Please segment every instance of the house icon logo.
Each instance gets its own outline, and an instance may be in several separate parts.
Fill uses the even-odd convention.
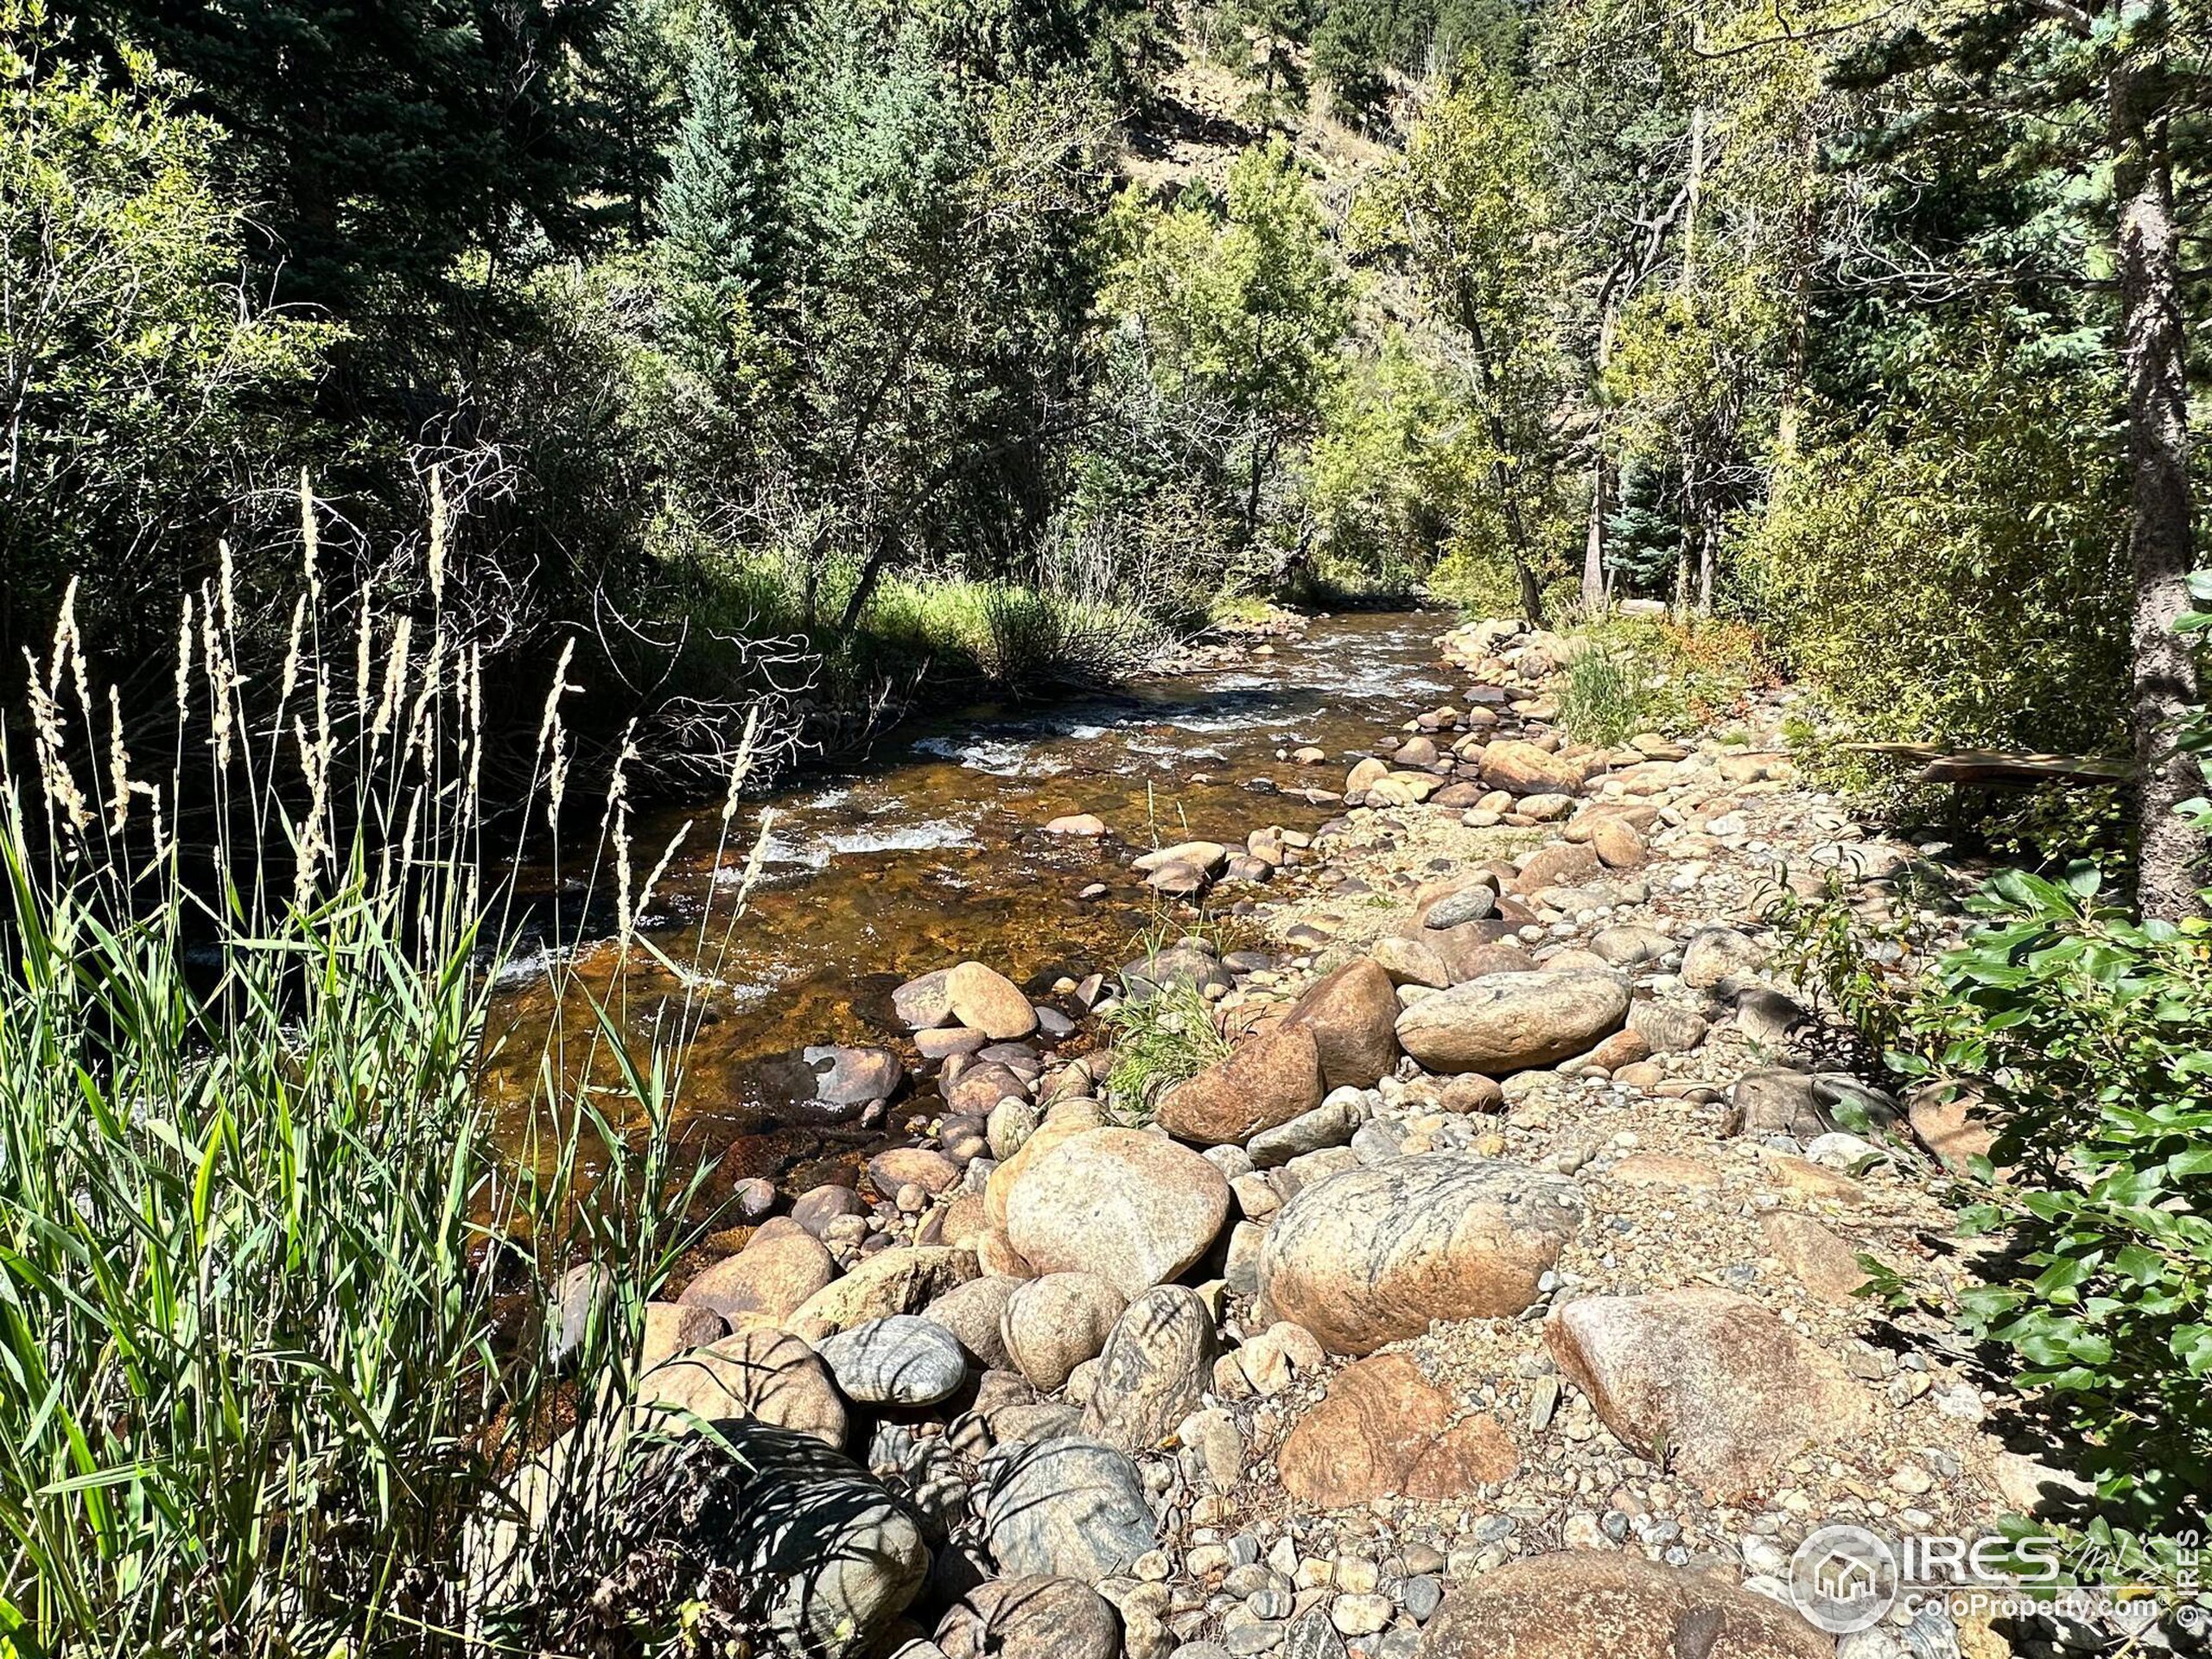
[[[1791,1594],[1797,1608],[1817,1628],[1836,1636],[1867,1630],[1880,1621],[1894,1605],[1898,1587],[1898,1567],[1891,1549],[1878,1537],[1864,1529],[1848,1525],[1821,1528],[1808,1537],[1793,1555],[1790,1572]]]

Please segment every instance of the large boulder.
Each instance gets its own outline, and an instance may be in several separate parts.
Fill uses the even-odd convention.
[[[1055,1273],[1020,1283],[1007,1300],[1001,1322],[1001,1343],[1015,1368],[1032,1386],[1048,1392],[1059,1389],[1077,1366],[1099,1355],[1128,1300],[1113,1282],[1089,1272]]]
[[[1298,1421],[1278,1453],[1277,1465],[1285,1491],[1303,1503],[1327,1509],[1345,1508],[1399,1495],[1427,1501],[1457,1501],[1471,1497],[1480,1484],[1508,1480],[1519,1467],[1513,1442],[1494,1419],[1477,1414],[1453,1423],[1457,1401],[1450,1390],[1429,1380],[1408,1355],[1389,1353],[1358,1361],[1333,1378],[1325,1398]]]
[[[1213,1319],[1205,1301],[1195,1293],[1179,1286],[1160,1286],[1135,1299],[1117,1319],[1100,1351],[1098,1372],[1084,1410],[1084,1431],[1108,1444],[1132,1452],[1157,1446],[1181,1422],[1200,1407],[1218,1351]]]
[[[1758,1305],[1726,1290],[1695,1288],[1627,1297],[1589,1297],[1554,1310],[1544,1324],[1547,1344],[1564,1375],[1583,1389],[1613,1433],[1643,1457],[1652,1458],[1663,1442],[1669,1465],[1684,1478],[1727,1499],[1763,1493],[1782,1466],[1813,1446],[1844,1443],[1869,1431],[1874,1420],[1871,1396],[1836,1362]]]
[[[1180,1275],[1209,1250],[1226,1221],[1230,1205],[1229,1185],[1214,1163],[1161,1135],[1120,1128],[1100,1128],[1070,1137],[1027,1166],[1006,1200],[1007,1230],[1014,1249],[1040,1274],[1080,1270],[1101,1274],[1131,1298]]]
[[[968,1355],[984,1369],[1004,1370],[1013,1367],[1001,1335],[1001,1321],[1011,1294],[1026,1281],[1007,1275],[986,1274],[957,1286],[932,1300],[919,1316],[948,1330]]]
[[[837,1266],[827,1249],[799,1224],[781,1218],[765,1223],[742,1250],[709,1267],[693,1278],[677,1299],[680,1304],[705,1308],[734,1324],[744,1315],[759,1315],[777,1322],[785,1319],[837,1278]]]
[[[1037,1027],[1036,1013],[1024,993],[1011,981],[987,965],[971,961],[960,963],[950,969],[945,988],[947,1005],[954,1023],[983,1032],[995,1043],[1028,1037]]]
[[[1394,1029],[1399,1005],[1389,975],[1378,962],[1363,957],[1330,973],[1308,989],[1284,1020],[1284,1027],[1311,1031],[1325,1090],[1344,1087],[1370,1088],[1397,1065],[1398,1044]]]
[[[943,1325],[916,1316],[900,1314],[870,1321],[826,1338],[817,1351],[846,1398],[859,1403],[923,1407],[952,1395],[967,1377],[967,1359],[957,1339]]]
[[[852,1271],[807,1300],[785,1321],[787,1328],[812,1342],[873,1319],[919,1311],[946,1291],[978,1275],[976,1255],[971,1249],[945,1246],[889,1249],[860,1262]]]
[[[702,1584],[697,1633],[717,1650],[738,1631],[718,1628],[715,1614],[734,1615],[739,1624],[771,1636],[776,1646],[833,1659],[849,1659],[872,1649],[926,1582],[931,1562],[917,1516],[851,1460],[806,1437],[752,1422],[723,1425],[726,1446],[702,1437],[648,1453],[616,1534],[638,1570],[610,1575],[610,1583],[623,1586],[665,1584],[664,1548],[672,1544],[690,1560]]]
[[[1090,1586],[1121,1573],[1155,1545],[1154,1517],[1146,1499],[1141,1471],[1127,1454],[1103,1443],[1078,1437],[1062,1437],[1020,1446],[1001,1466],[983,1494],[987,1542],[1001,1571],[1013,1577],[1047,1574],[1072,1578]]]
[[[821,1360],[806,1344],[785,1332],[758,1326],[672,1357],[644,1373],[639,1382],[638,1405],[662,1432],[679,1435],[691,1432],[698,1422],[715,1423],[740,1418],[811,1436],[833,1447],[843,1444],[848,1425],[846,1408]]]
[[[1621,1027],[1629,1011],[1631,988],[1624,977],[1610,972],[1577,971],[1563,973],[1506,973],[1489,975],[1421,999],[1396,1017],[1396,1039],[1412,1056],[1432,1071],[1499,1074],[1551,1065],[1583,1052]]]
[[[1121,1623],[1113,1605],[1088,1586],[1072,1579],[1037,1575],[988,1581],[968,1592],[942,1618],[933,1640],[945,1659],[1121,1659],[1122,1648]]]
[[[1415,1659],[1833,1659],[1835,1643],[1788,1608],[1713,1574],[1656,1564],[1632,1554],[1568,1550],[1510,1562],[1449,1595],[1421,1636]]]
[[[988,1175],[984,1196],[984,1217],[990,1224],[1002,1228],[1006,1225],[1007,1203],[1014,1188],[1031,1167],[1066,1141],[1101,1127],[1096,1107],[1079,1111],[1065,1105],[1056,1108],[1027,1136],[1020,1146]]]
[[[1224,1058],[1166,1092],[1158,1103],[1155,1120],[1176,1137],[1202,1146],[1242,1143],[1255,1133],[1281,1125],[1316,1107],[1323,1097],[1322,1073],[1313,1034],[1285,1024],[1247,1039]]]
[[[1579,794],[1585,781],[1580,766],[1522,740],[1503,740],[1488,744],[1482,752],[1481,769],[1482,781],[1492,788],[1504,790],[1518,797],[1552,793]]]
[[[1357,1355],[1425,1331],[1432,1320],[1513,1316],[1526,1309],[1582,1217],[1581,1198],[1574,1181],[1518,1165],[1460,1154],[1434,1153],[1347,1169],[1301,1191],[1279,1213],[1262,1247],[1258,1271],[1260,1300],[1268,1319],[1290,1319],[1308,1329],[1332,1351]]]

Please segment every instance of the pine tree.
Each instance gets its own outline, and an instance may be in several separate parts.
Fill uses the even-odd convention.
[[[702,15],[688,86],[688,106],[667,154],[668,177],[660,199],[662,217],[671,243],[687,267],[686,274],[726,297],[746,294],[760,283],[771,264],[772,130],[756,42],[741,38],[725,20],[710,10]]]

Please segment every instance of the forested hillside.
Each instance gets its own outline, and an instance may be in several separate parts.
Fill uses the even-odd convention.
[[[891,707],[925,664],[1012,681],[1127,667],[1235,595],[1332,597],[1411,587],[1535,615],[1630,595],[1756,623],[1855,735],[2091,753],[2123,748],[2192,696],[2189,662],[2167,639],[2190,548],[2188,332],[2205,297],[2190,245],[2199,40],[2193,13],[2056,5],[1667,9],[1633,0],[1025,6],[623,0],[555,5],[101,3],[70,16],[19,3],[7,16],[8,464],[0,514],[8,654],[45,632],[70,578],[86,631],[158,667],[173,605],[213,573],[224,539],[249,589],[275,594],[299,566],[299,480],[310,479],[326,568],[393,607],[423,602],[431,494],[450,519],[446,596],[493,663],[541,661],[580,636],[606,720],[642,719],[640,749],[680,777],[762,693],[845,709]]]

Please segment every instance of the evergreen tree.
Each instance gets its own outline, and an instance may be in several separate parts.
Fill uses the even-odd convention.
[[[739,39],[727,21],[710,9],[699,23],[688,84],[688,103],[667,155],[667,181],[661,193],[661,215],[671,244],[684,264],[687,276],[726,297],[746,294],[760,281],[769,262],[773,192],[771,116],[754,41]]]

